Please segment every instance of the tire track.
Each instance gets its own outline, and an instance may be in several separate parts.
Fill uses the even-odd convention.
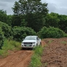
[[[30,61],[31,57],[33,53],[33,51],[31,50],[23,50],[19,51],[15,53],[14,53],[7,57],[3,59],[0,59],[0,67],[27,67]]]

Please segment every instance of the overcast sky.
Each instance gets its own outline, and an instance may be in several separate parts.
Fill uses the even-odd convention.
[[[63,14],[67,15],[67,0],[42,0],[40,1],[48,3],[48,7],[47,5],[49,12],[53,12],[61,14]],[[12,8],[15,2],[15,1],[19,1],[17,0],[0,0],[0,10],[2,10],[2,9],[7,11],[7,14],[13,14]]]

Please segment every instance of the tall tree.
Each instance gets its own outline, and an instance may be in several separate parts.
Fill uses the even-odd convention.
[[[65,15],[59,15],[58,18],[60,19],[59,24],[59,28],[63,30],[63,31],[67,33],[67,16]]]
[[[7,23],[7,16],[6,11],[0,10],[0,21]]]
[[[35,31],[39,31],[43,26],[44,25],[43,21],[43,17],[45,17],[48,12],[47,5],[47,3],[42,3],[41,0],[20,0],[17,2],[15,2],[13,9],[14,15],[18,16],[19,15],[25,15],[27,17],[23,18],[26,20],[27,24],[28,27],[32,27]]]
[[[60,19],[58,18],[58,14],[56,13],[51,13],[47,15],[46,18],[46,24],[44,24],[48,27],[52,26],[53,27],[59,27],[59,23]]]
[[[46,14],[48,10],[47,10],[46,6],[47,8],[47,4],[46,3],[42,3],[41,0],[19,0],[18,2],[16,1],[13,8],[13,11],[15,15],[22,15],[32,13],[36,13],[37,12],[42,13],[42,12]]]

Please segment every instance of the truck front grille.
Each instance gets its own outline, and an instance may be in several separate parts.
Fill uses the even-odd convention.
[[[32,43],[30,42],[24,42],[24,46],[30,47],[31,45],[32,47]]]

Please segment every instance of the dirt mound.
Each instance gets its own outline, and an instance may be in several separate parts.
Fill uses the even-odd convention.
[[[42,40],[45,41],[47,45],[44,50],[41,61],[42,61],[43,64],[42,67],[67,67],[67,38],[63,38],[55,39],[50,38]]]
[[[0,67],[27,67],[29,64],[31,58],[32,52],[33,54],[32,50],[23,50],[13,53],[9,56],[3,59],[0,59]]]

